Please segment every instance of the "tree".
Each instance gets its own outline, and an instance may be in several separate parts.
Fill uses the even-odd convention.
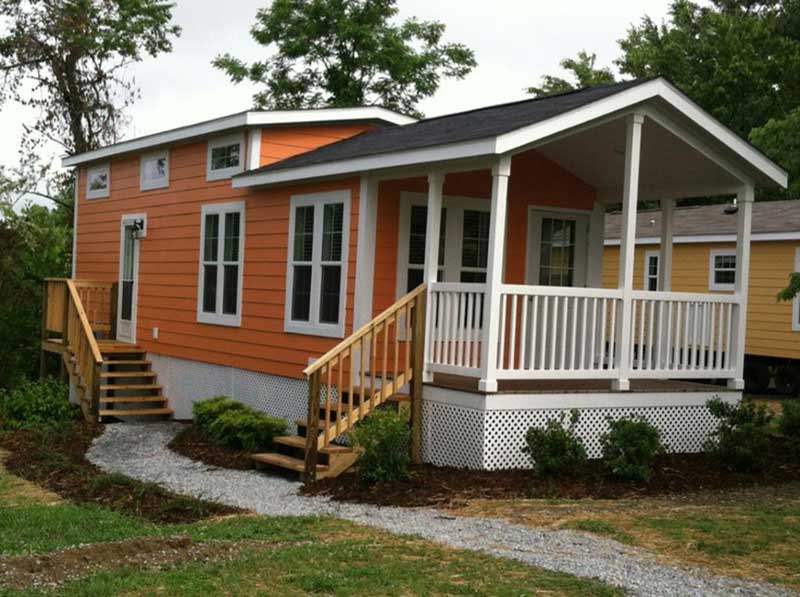
[[[397,25],[392,22],[397,13],[396,0],[274,0],[270,7],[259,10],[251,34],[257,43],[275,52],[263,61],[248,64],[228,54],[218,56],[212,64],[226,73],[235,84],[247,80],[264,87],[254,97],[255,107],[264,109],[293,109],[327,107],[347,107],[378,104],[388,108],[418,115],[417,103],[434,94],[443,78],[464,78],[476,64],[473,52],[462,44],[442,42],[445,27],[442,23],[411,18]]]
[[[576,58],[566,58],[559,63],[562,68],[572,74],[573,82],[560,77],[546,75],[542,77],[541,86],[534,86],[527,88],[526,92],[537,97],[543,97],[571,91],[592,86],[611,84],[616,82],[614,74],[609,67],[599,68],[595,67],[596,59],[596,54],[580,51]]]

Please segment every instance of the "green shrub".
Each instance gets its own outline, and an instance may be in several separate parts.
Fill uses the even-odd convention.
[[[0,425],[13,429],[51,423],[62,423],[75,419],[79,408],[69,403],[69,390],[67,385],[53,378],[48,378],[40,381],[30,381],[26,380],[11,390],[0,390]]]
[[[525,439],[527,445],[521,449],[530,456],[535,472],[542,476],[551,476],[574,471],[582,467],[587,462],[587,454],[582,441],[574,432],[580,416],[578,410],[574,409],[570,411],[570,422],[568,427],[563,424],[567,413],[562,414],[559,420],[550,419],[544,428],[532,427],[528,429]]]
[[[362,481],[369,484],[408,478],[410,459],[410,430],[407,418],[400,414],[389,410],[376,410],[349,432],[348,437],[355,448],[363,450],[358,463],[358,474]]]
[[[757,405],[751,401],[743,400],[737,405],[724,402],[718,398],[707,401],[707,405],[712,415],[719,420],[718,428],[706,444],[706,450],[718,458],[723,467],[744,472],[762,469],[765,465],[770,441],[769,427],[774,415],[763,405]]]
[[[623,417],[616,420],[608,419],[609,431],[601,437],[605,464],[614,476],[630,481],[647,481],[651,478],[653,462],[656,456],[664,451],[659,430],[644,419]]]
[[[287,429],[285,421],[258,411],[224,396],[218,396],[193,403],[194,424],[207,434],[212,441],[230,448],[251,451],[267,450],[275,437],[286,433]]]
[[[800,399],[792,399],[782,401],[782,412],[778,420],[778,426],[781,433],[785,436],[792,439],[800,440]]]

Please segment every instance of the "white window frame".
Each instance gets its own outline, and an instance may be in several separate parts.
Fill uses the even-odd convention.
[[[800,296],[793,298],[792,320],[792,331],[800,331]],[[795,248],[795,255],[794,272],[800,272],[800,247]]]
[[[656,257],[657,269],[655,276],[656,282],[656,291],[660,291],[660,270],[661,266],[660,259],[660,251],[656,250],[646,250],[644,256],[643,290],[648,291],[649,289],[649,283],[653,276],[649,271],[650,258]]]
[[[443,271],[442,282],[460,282],[461,271],[485,271],[485,269],[469,267],[462,267],[463,235],[463,214],[465,210],[491,212],[491,202],[487,199],[471,197],[443,196],[442,205],[446,212],[445,253],[443,265],[438,268]],[[397,268],[396,269],[396,298],[404,296],[407,292],[410,245],[409,244],[411,207],[415,205],[427,206],[427,195],[422,193],[402,192],[399,203]]]
[[[209,139],[207,145],[207,170],[206,177],[207,181],[222,180],[244,171],[245,163],[247,158],[246,153],[245,136],[243,132],[225,136]],[[234,144],[239,144],[239,155],[240,157],[238,166],[213,170],[211,169],[212,162],[211,158],[213,149]]]
[[[107,163],[87,168],[86,189],[86,199],[92,199],[105,198],[109,196],[110,192],[111,179],[110,178],[110,164]],[[107,183],[105,189],[99,189],[91,190],[89,185],[92,175],[95,173],[105,173]]]
[[[325,337],[344,338],[349,257],[350,210],[351,204],[350,191],[345,190],[332,191],[291,196],[290,201],[289,227],[287,239],[287,257],[284,326],[284,332]],[[319,322],[320,293],[321,289],[323,221],[324,205],[343,203],[341,273],[338,324],[323,323]],[[293,253],[295,222],[297,208],[310,205],[315,207],[314,217],[313,240],[311,268],[311,291],[309,313],[309,321],[292,320],[292,306],[294,274],[294,257]]]
[[[709,274],[708,278],[709,282],[709,290],[714,291],[731,291],[735,290],[735,283],[729,284],[716,283],[715,278],[715,258],[719,256],[731,256],[736,257],[736,249],[712,249],[709,254]],[[738,262],[734,271],[734,276],[736,276],[736,271],[738,268]]]
[[[169,150],[165,149],[159,151],[143,154],[140,159],[140,191],[144,191],[165,188],[169,187]],[[145,162],[162,158],[165,159],[166,164],[165,175],[162,179],[148,180],[145,177]]]
[[[246,218],[244,201],[206,204],[201,207],[199,261],[197,293],[197,321],[201,323],[237,327],[241,326],[242,299],[244,256],[245,222]],[[218,258],[216,310],[213,314],[203,311],[203,296],[205,275],[204,260],[204,251],[206,220],[207,215],[220,214],[220,225],[223,231],[218,240],[218,256],[224,252],[224,214],[238,211],[240,214],[238,265],[237,301],[236,314],[222,314],[222,297],[224,290],[224,268],[225,262]]]

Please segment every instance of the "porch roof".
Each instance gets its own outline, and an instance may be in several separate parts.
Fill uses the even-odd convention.
[[[493,106],[419,121],[411,124],[368,132],[237,175],[233,179],[233,187],[257,186],[328,177],[350,175],[371,171],[506,154],[540,146],[620,117],[627,111],[647,103],[656,117],[665,115],[683,128],[689,126],[693,135],[702,134],[701,144],[720,154],[722,161],[736,162],[730,170],[739,171],[763,185],[786,186],[787,173],[757,149],[714,119],[662,77],[588,88],[558,95]]]

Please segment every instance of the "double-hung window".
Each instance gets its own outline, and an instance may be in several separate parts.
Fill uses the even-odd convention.
[[[659,273],[659,267],[660,251],[645,251],[644,274],[644,289],[648,291],[658,291]]]
[[[727,249],[711,250],[709,261],[709,289],[719,291],[729,291],[735,289],[736,269],[736,251]]]
[[[198,321],[205,323],[234,326],[241,325],[241,303],[243,268],[244,230],[244,202],[239,202],[218,204],[211,204],[202,206],[199,285],[198,294]]]
[[[244,134],[241,133],[209,140],[207,155],[207,180],[210,181],[228,178],[244,170]]]
[[[333,337],[343,337],[346,293],[348,240],[350,197],[347,191],[330,192],[293,196],[290,202],[289,252],[287,266],[285,330],[291,332]]]

